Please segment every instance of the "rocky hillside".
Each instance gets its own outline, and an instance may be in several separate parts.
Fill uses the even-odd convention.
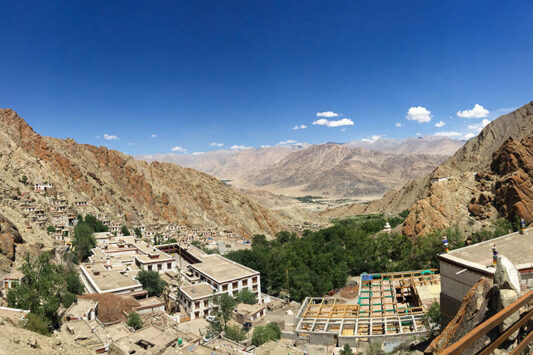
[[[207,174],[172,164],[155,162],[147,163],[106,148],[77,143],[71,139],[64,140],[40,136],[21,118],[11,109],[0,110],[0,191],[2,195],[0,210],[18,229],[24,237],[29,234],[43,239],[43,233],[27,228],[25,218],[13,208],[22,191],[37,183],[51,182],[60,195],[68,201],[87,200],[96,210],[127,221],[141,221],[146,224],[159,221],[173,222],[191,226],[218,226],[248,235],[255,233],[274,233],[285,227],[285,218],[257,204],[247,197]],[[22,182],[24,175],[28,181]]]
[[[409,209],[409,213],[403,227],[403,232],[408,235],[424,234],[434,230],[456,225],[466,233],[487,227],[491,221],[499,216],[521,216],[531,222],[531,165],[530,138],[533,134],[533,101],[513,112],[496,119],[484,128],[478,136],[471,139],[453,156],[435,169],[431,174],[407,184],[400,190],[386,194],[382,199],[366,205],[352,205],[324,212],[324,215],[329,217],[363,213],[392,212],[396,213],[404,209]]]

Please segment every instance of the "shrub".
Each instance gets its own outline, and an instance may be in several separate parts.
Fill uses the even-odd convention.
[[[42,317],[37,314],[33,313],[30,313],[26,316],[23,327],[28,330],[35,332],[39,334],[49,336],[50,332],[48,326],[48,322]]]
[[[126,225],[122,225],[121,230],[121,234],[125,236],[130,236],[130,233]]]
[[[50,225],[51,226],[48,226],[46,230],[47,230],[48,233],[54,233],[56,232],[56,228],[55,227]]]
[[[347,344],[345,344],[345,345],[341,351],[340,351],[339,355],[353,355],[353,353],[350,346]]]
[[[127,324],[132,328],[135,330],[141,329],[143,326],[142,321],[139,315],[135,312],[132,312],[128,314]]]
[[[252,345],[259,346],[269,341],[273,341],[279,339],[281,335],[281,331],[276,323],[272,322],[265,326],[255,327],[252,338]]]
[[[246,337],[246,336],[241,327],[237,326],[231,326],[231,325],[226,327],[225,332],[225,337],[229,339],[234,341],[239,342],[243,341]]]

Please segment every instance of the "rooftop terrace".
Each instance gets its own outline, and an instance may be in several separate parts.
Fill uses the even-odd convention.
[[[224,283],[232,280],[244,278],[259,274],[260,273],[256,271],[229,260],[217,254],[213,254],[204,257],[201,263],[193,264],[189,266],[197,270],[220,283]]]

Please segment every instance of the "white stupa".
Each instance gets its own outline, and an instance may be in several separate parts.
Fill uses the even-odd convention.
[[[384,227],[383,232],[385,232],[390,233],[391,231],[392,230],[390,225],[388,221],[387,221]]]

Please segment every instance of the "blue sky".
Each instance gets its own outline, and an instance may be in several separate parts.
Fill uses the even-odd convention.
[[[533,2],[527,1],[372,1],[190,1],[186,2],[172,1],[3,1],[1,5],[0,50],[0,106],[13,108],[41,134],[62,138],[71,137],[82,143],[103,145],[132,154],[169,153],[173,147],[182,147],[188,153],[242,146],[275,145],[282,141],[317,143],[328,141],[342,142],[379,136],[394,138],[441,133],[461,139],[488,121],[533,99]]]

